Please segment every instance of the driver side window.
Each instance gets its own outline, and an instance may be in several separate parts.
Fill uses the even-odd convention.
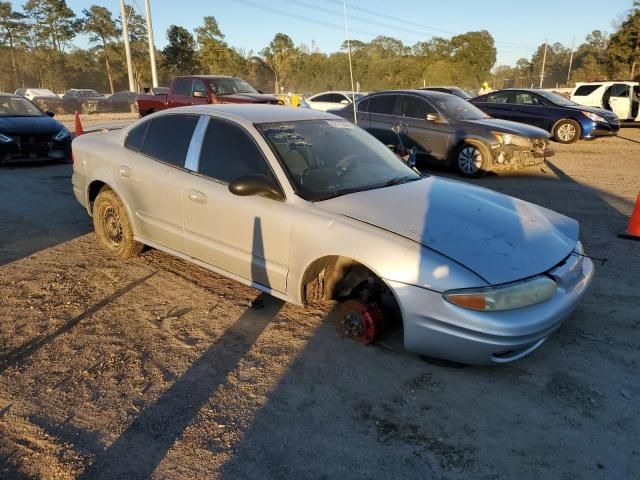
[[[261,151],[251,136],[244,129],[229,122],[215,118],[210,118],[206,133],[201,147],[198,172],[221,183],[227,184],[241,176],[251,174],[261,174],[274,177]]]
[[[412,96],[404,95],[406,96],[402,96],[402,115],[406,117],[420,119],[424,120],[427,114],[432,113],[436,113],[436,110],[429,104],[425,100]]]
[[[200,80],[194,80],[193,82],[192,89],[192,93],[191,91],[192,96],[197,92],[208,94],[207,88],[206,87],[204,83]]]

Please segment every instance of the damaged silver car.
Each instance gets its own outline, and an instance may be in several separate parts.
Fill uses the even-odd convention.
[[[337,317],[341,334],[364,343],[375,341],[396,317],[401,322],[406,350],[422,355],[475,364],[491,364],[513,361],[535,350],[559,327],[581,300],[593,276],[593,263],[583,252],[576,221],[536,205],[475,186],[416,173],[368,133],[341,118],[325,112],[263,105],[207,105],[172,109],[144,117],[122,131],[101,132],[79,136],[73,141],[74,171],[72,180],[75,196],[93,218],[97,240],[111,254],[126,258],[140,253],[147,244],[295,304],[321,299],[341,301]]]
[[[387,145],[396,146],[398,139],[394,131],[400,131],[402,145],[408,149],[417,148],[418,158],[446,164],[454,168],[460,176],[477,177],[492,171],[514,169],[539,165],[554,153],[550,145],[550,135],[545,130],[520,123],[492,118],[469,102],[452,94],[426,90],[394,90],[373,93],[359,100],[357,106],[357,124]],[[353,107],[331,112],[352,121],[354,117]]]

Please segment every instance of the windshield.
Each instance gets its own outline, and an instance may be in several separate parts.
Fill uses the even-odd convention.
[[[0,117],[20,116],[29,117],[34,116],[32,117],[42,116],[43,112],[31,102],[25,98],[7,97],[0,97]]]
[[[463,99],[468,100],[472,98],[473,97],[466,92],[466,91],[461,88],[457,87],[453,87],[451,88],[452,94],[453,94]]]
[[[221,79],[210,80],[210,86],[216,95],[226,95],[238,93],[260,93],[245,80],[238,78],[221,78]]]
[[[557,105],[564,106],[570,106],[577,105],[576,103],[561,96],[555,93],[546,91],[536,91],[537,94]]]
[[[430,98],[437,106],[447,119],[462,120],[474,120],[490,118],[488,115],[467,101],[460,98],[454,95],[448,95],[446,96],[439,96],[436,98]]]
[[[309,201],[320,201],[354,192],[383,187],[416,180],[422,178],[410,168],[383,144],[360,128],[345,120],[323,120],[300,121],[264,124],[258,126],[287,173],[298,195]]]

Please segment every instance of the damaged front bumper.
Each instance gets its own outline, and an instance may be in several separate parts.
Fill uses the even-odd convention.
[[[524,146],[498,143],[491,146],[491,150],[493,158],[492,170],[505,170],[529,167],[543,164],[547,158],[553,156],[555,152],[551,146],[549,139],[533,139],[530,146]]]

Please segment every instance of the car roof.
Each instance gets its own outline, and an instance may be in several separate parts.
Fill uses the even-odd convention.
[[[372,93],[367,96],[372,96],[380,94],[416,94],[428,98],[437,99],[441,99],[445,100],[451,98],[451,94],[443,92],[432,90],[408,89],[403,89],[399,90],[383,90]],[[359,100],[362,101],[363,99]]]
[[[304,108],[299,108],[276,105],[252,104],[218,104],[216,105],[206,105],[183,107],[176,109],[167,110],[167,112],[196,113],[201,114],[213,114],[218,112],[234,116],[255,124],[277,122],[331,119],[343,119],[335,115],[321,111]]]

